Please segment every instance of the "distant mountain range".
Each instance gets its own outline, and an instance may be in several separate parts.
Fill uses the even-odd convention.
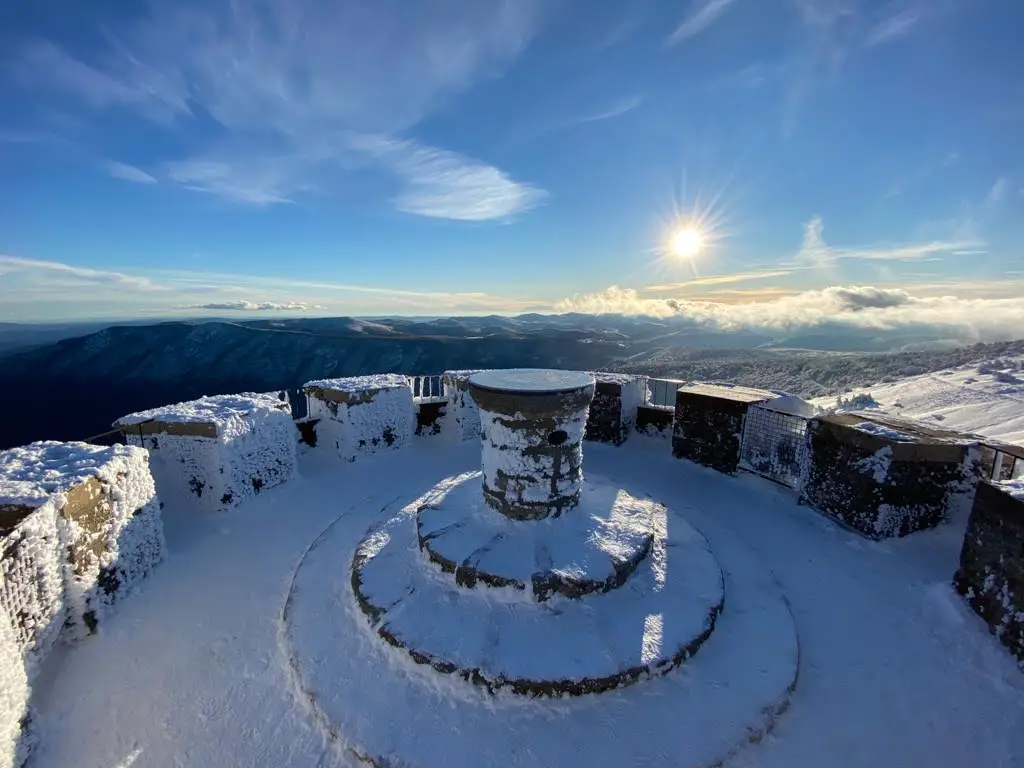
[[[873,383],[900,366],[917,373],[949,366],[966,356],[979,359],[1012,352],[993,351],[1000,345],[980,345],[973,351],[934,351],[951,345],[919,333],[897,337],[850,333],[773,337],[755,331],[727,332],[698,327],[677,320],[569,314],[446,318],[348,318],[169,322],[146,325],[122,325],[6,353],[0,345],[0,397],[7,406],[0,427],[0,448],[41,439],[82,439],[108,430],[113,419],[133,411],[210,394],[297,388],[310,379],[393,371],[414,374],[434,374],[455,368],[540,367],[628,370],[672,378],[728,379],[784,389],[811,396]],[[862,354],[866,350],[894,348],[928,347],[929,351],[897,354]]]

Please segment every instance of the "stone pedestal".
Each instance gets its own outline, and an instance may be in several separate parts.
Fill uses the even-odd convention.
[[[577,504],[582,484],[582,443],[590,404],[595,392],[595,379],[587,373],[538,369],[481,372],[470,378],[470,393],[480,410],[482,441],[483,494],[488,505],[500,513],[517,520],[535,520],[560,515]]]

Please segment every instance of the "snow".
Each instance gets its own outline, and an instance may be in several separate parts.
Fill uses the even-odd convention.
[[[726,383],[705,383],[697,382],[680,387],[679,390],[691,394],[750,403],[758,403],[777,398],[779,393]]]
[[[627,564],[633,564],[646,555],[651,546],[653,518],[666,512],[651,500],[637,499],[612,485],[590,479],[584,484],[579,505],[564,516],[536,521],[516,521],[496,512],[484,502],[480,488],[481,472],[473,472],[461,477],[418,513],[417,532],[422,548],[452,563],[471,565],[476,572],[520,585],[528,597],[545,600],[553,576],[556,583],[574,591],[606,587],[627,574]]]
[[[75,646],[34,690],[40,744],[33,765],[219,766],[224,765],[357,765],[359,748],[415,765],[708,765],[720,760],[750,768],[873,768],[880,765],[1015,767],[1024,751],[1024,677],[1014,661],[950,587],[964,529],[964,519],[898,540],[871,543],[794,502],[791,492],[752,476],[730,477],[672,458],[662,441],[639,439],[617,448],[592,443],[587,450],[587,475],[601,476],[640,499],[649,494],[668,507],[667,530],[684,523],[702,531],[726,576],[726,605],[712,635],[694,657],[669,675],[610,693],[569,700],[507,701],[413,663],[404,651],[385,646],[351,602],[346,564],[369,526],[380,526],[444,477],[480,466],[477,445],[417,442],[400,454],[381,454],[354,465],[331,463],[315,450],[303,456],[303,472],[291,482],[217,518],[182,517],[168,501],[172,557],[149,577],[144,593],[123,604],[98,633]],[[799,679],[790,699],[785,690],[794,630],[799,640]],[[658,634],[657,615],[637,628],[636,649]],[[414,537],[406,537],[409,561],[416,557]],[[661,617],[661,632],[672,631],[668,612]]]
[[[468,391],[468,381],[475,374],[483,372],[483,370],[455,370],[447,371],[442,375],[447,398],[446,421],[442,431],[461,440],[480,439],[480,420],[478,406]]]
[[[346,461],[354,461],[357,456],[370,454],[379,450],[404,448],[413,438],[416,415],[416,407],[408,377],[391,374],[309,382],[304,387],[309,394],[309,416],[320,420],[317,426],[318,446],[333,447],[337,456]]]
[[[594,376],[584,372],[549,369],[506,369],[482,372],[474,375],[469,379],[472,385],[491,390],[530,393],[545,393],[566,392],[584,388],[594,384]]]
[[[855,429],[889,441],[898,442],[915,442],[917,438],[890,427],[872,422],[864,421],[852,425]]]
[[[164,556],[164,540],[159,508],[145,450],[119,445],[104,447],[80,443],[40,442],[0,453],[0,504],[32,498],[43,503],[20,519],[3,537],[1,612],[9,620],[25,675],[33,680],[61,633],[65,639],[77,639],[92,631],[110,615],[110,607],[133,590]]]
[[[279,401],[273,395],[249,394],[210,397],[132,414],[118,420],[128,443],[149,449],[153,473],[160,495],[166,500],[172,497],[188,498],[192,506],[207,511],[220,511],[240,505],[247,499],[293,477],[295,466],[296,431],[287,401]],[[176,431],[174,424],[214,425],[215,433],[195,434]],[[137,432],[131,426],[151,422]]]
[[[304,385],[304,389],[316,389],[331,390],[351,394],[359,394],[374,391],[409,387],[409,380],[407,376],[399,374],[388,373],[351,377],[316,380],[308,382]]]
[[[276,395],[263,393],[240,393],[242,394],[209,396],[194,400],[137,412],[120,418],[115,423],[116,427],[137,425],[149,421],[169,423],[202,423],[216,425],[218,436],[245,430],[244,423],[247,418],[261,411],[282,411],[290,415],[290,408],[287,400],[281,400]]]
[[[766,401],[760,404],[760,407],[780,413],[808,418],[812,417],[818,414],[821,410],[809,402],[796,396],[787,394]]]
[[[1024,501],[1024,477],[1019,477],[1011,480],[996,483],[997,487],[1002,491],[1019,500]]]
[[[977,434],[995,440],[1024,444],[1024,359],[1012,357],[995,359],[977,364],[948,369],[854,390],[848,397],[869,397],[881,411],[899,417],[918,420],[950,430]],[[812,401],[823,407],[836,406],[836,398],[830,397]],[[851,410],[863,410],[866,406],[858,402]]]
[[[28,680],[15,631],[6,611],[0,610],[0,768],[14,768],[21,765],[27,755],[29,745],[27,741],[32,731],[23,734],[22,721],[28,712],[29,692]],[[0,589],[4,588],[3,578],[0,574]]]
[[[384,613],[380,622],[411,651],[451,663],[460,669],[475,670],[486,681],[576,681],[609,677],[639,665],[669,666],[677,652],[709,629],[723,597],[723,575],[703,536],[678,519],[669,532],[663,507],[648,522],[647,530],[655,532],[656,545],[623,587],[573,600],[557,594],[541,605],[518,592],[508,596],[491,589],[457,589],[454,577],[440,578],[433,567],[416,555],[416,516],[403,511],[364,541],[355,558],[362,559],[360,593]],[[501,574],[529,580],[529,565],[506,548],[507,561],[493,563]],[[334,590],[324,592],[325,599],[304,599],[303,610],[318,606],[313,615],[345,611],[347,602],[332,604]],[[550,544],[550,556],[557,559],[560,544],[572,549],[574,541],[545,541],[545,532],[572,531],[571,524],[552,526],[537,525],[547,528],[531,541]],[[650,616],[665,617],[657,639],[644,632],[645,619]],[[453,490],[466,489],[479,496],[479,486],[464,477]],[[433,668],[423,666],[421,674],[437,675]],[[790,656],[795,659],[795,645],[791,643]],[[529,534],[523,531],[519,541],[526,541]],[[469,500],[465,493],[455,502]]]
[[[857,461],[854,466],[864,474],[871,475],[876,484],[881,484],[886,480],[892,460],[892,448],[889,446],[880,447],[872,456]]]

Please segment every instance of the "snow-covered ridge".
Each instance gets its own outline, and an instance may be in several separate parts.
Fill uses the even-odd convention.
[[[856,389],[840,398],[830,397],[818,398],[813,402],[821,407],[857,410],[872,408],[891,415],[920,421],[939,427],[1017,444],[1024,444],[1024,356],[999,358]]]

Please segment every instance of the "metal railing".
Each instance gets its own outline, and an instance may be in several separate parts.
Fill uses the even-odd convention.
[[[674,408],[676,401],[676,391],[687,382],[680,380],[648,378],[647,383],[647,389],[645,405],[659,407],[669,407]]]
[[[446,400],[446,393],[442,375],[428,375],[424,376],[410,376],[409,378],[413,393],[414,400],[418,402],[440,402]]]

